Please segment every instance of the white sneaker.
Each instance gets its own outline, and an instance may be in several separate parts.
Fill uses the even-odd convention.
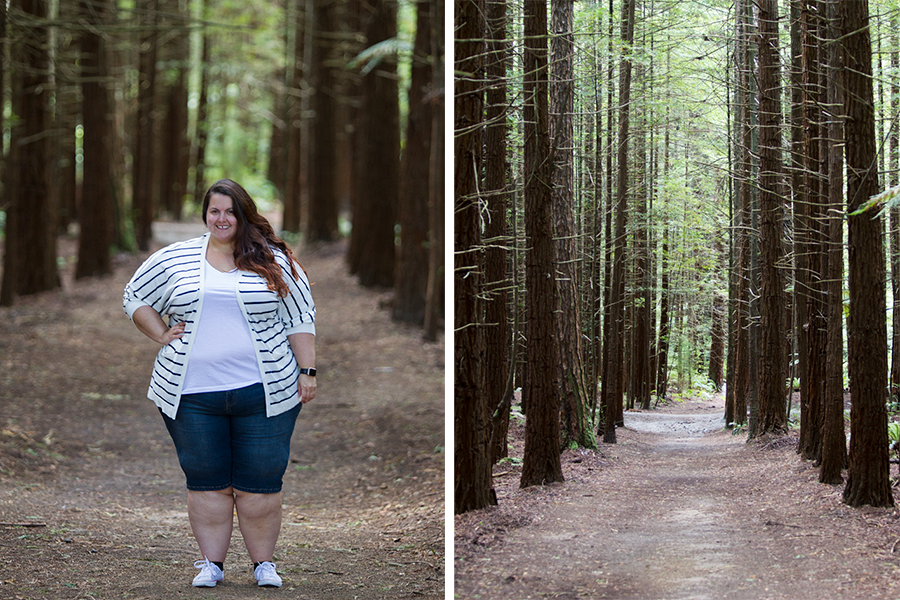
[[[281,587],[282,585],[282,580],[276,571],[276,565],[269,561],[264,561],[254,569],[254,575],[260,587],[264,586]]]
[[[215,587],[218,582],[224,579],[223,571],[219,567],[208,560],[205,556],[203,560],[199,560],[194,563],[195,568],[201,569],[200,573],[193,579],[192,585],[195,587]]]

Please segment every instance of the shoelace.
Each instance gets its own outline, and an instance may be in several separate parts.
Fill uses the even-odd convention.
[[[194,566],[196,568],[201,569],[201,573],[197,575],[207,574],[207,570],[210,577],[211,577],[216,575],[217,566],[215,565],[206,558],[202,560],[195,561]]]
[[[266,579],[270,578],[274,575],[277,575],[276,565],[272,562],[266,561],[261,563],[257,569],[258,579]]]

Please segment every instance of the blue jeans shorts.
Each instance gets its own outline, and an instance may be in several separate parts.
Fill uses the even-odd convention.
[[[263,384],[259,383],[236,390],[182,395],[175,420],[163,415],[166,426],[175,445],[180,465],[186,477],[187,489],[195,491],[216,491],[231,488],[244,492],[266,494],[281,492],[283,483],[282,479],[288,465],[291,439],[301,404],[286,412],[273,417],[267,417]]]

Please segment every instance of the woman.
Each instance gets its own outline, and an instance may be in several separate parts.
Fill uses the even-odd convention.
[[[281,491],[295,420],[303,404],[315,398],[315,309],[307,276],[298,266],[286,244],[278,238],[246,190],[232,180],[222,179],[211,187],[203,200],[203,220],[209,231],[201,237],[171,245],[153,254],[137,271],[124,290],[123,308],[141,332],[162,346],[156,358],[148,395],[157,404],[174,443],[187,483],[189,520],[204,559],[194,563],[200,571],[191,584],[196,587],[213,587],[224,578],[223,567],[232,534],[234,511],[260,586],[282,586],[272,559],[281,523]]]

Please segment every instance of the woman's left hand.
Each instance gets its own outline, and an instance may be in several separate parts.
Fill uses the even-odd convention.
[[[300,401],[304,404],[314,399],[316,395],[316,390],[317,386],[315,377],[300,374],[298,387],[300,395]]]

